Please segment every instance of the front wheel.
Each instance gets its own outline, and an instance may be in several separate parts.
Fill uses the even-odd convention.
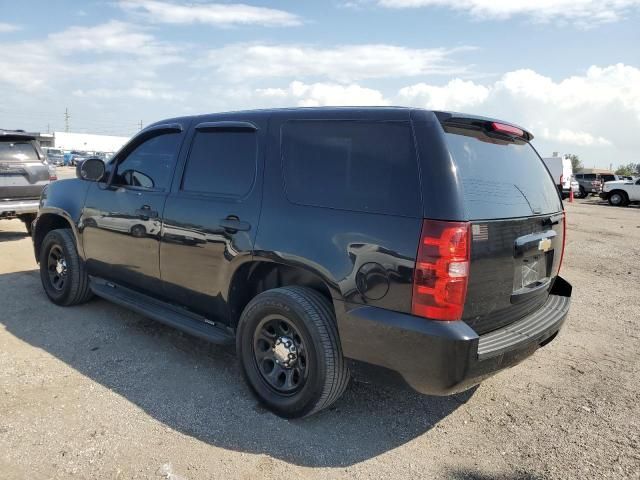
[[[310,415],[329,406],[341,396],[348,384],[349,374],[343,358],[335,317],[329,301],[315,290],[304,287],[283,287],[263,292],[252,299],[243,312],[238,326],[237,337],[237,349],[245,379],[261,403],[278,415],[288,418],[297,418]]]
[[[78,255],[73,234],[70,229],[57,229],[48,232],[42,243],[39,254],[40,272],[41,281],[45,292],[51,301],[59,305],[68,306],[86,302],[93,296],[89,286],[89,279],[85,269],[84,261]]]
[[[624,206],[627,204],[627,200],[624,194],[616,191],[616,192],[611,193],[608,199],[609,204],[613,206]]]

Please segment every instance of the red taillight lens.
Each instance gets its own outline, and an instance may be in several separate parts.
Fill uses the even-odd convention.
[[[562,222],[563,226],[562,227],[563,233],[562,244],[562,248],[559,265],[558,266],[558,274],[559,274],[562,264],[564,255],[566,238],[566,212],[563,211],[563,218]]]
[[[494,122],[490,125],[492,125],[493,130],[499,132],[520,137],[524,137],[524,131],[521,129],[510,125]]]
[[[50,175],[49,178],[50,181],[55,181],[57,180],[57,176],[55,175]]]
[[[466,296],[469,272],[470,248],[470,224],[466,222],[452,222],[428,220],[424,220],[417,255],[413,289],[412,314],[435,320],[453,321],[461,319]]]

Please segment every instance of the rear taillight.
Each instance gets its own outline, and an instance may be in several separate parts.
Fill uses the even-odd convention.
[[[55,181],[57,180],[57,176],[54,174],[50,174],[49,179],[51,181]]]
[[[470,249],[470,224],[466,222],[453,222],[429,220],[424,220],[417,254],[413,288],[412,313],[429,319],[446,321],[459,320],[462,316],[467,290],[469,271]]]
[[[558,271],[557,273],[559,274],[562,265],[564,254],[565,249],[566,233],[566,212],[563,211],[562,216],[563,214],[562,227],[563,234],[562,243],[562,248],[559,265],[558,266]]]

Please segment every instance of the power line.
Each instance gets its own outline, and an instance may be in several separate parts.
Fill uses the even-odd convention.
[[[70,116],[68,112],[68,108],[65,108],[65,113],[64,117],[65,123],[65,132],[69,132],[69,122]]]

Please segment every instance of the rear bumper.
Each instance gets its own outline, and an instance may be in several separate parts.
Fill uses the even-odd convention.
[[[436,395],[448,395],[468,389],[501,370],[515,365],[533,354],[537,349],[553,340],[565,321],[570,305],[571,285],[559,276],[546,304],[537,311],[503,328],[480,336],[464,322],[439,322],[368,306],[363,306],[337,312],[338,324],[344,355],[349,358],[399,373],[407,384],[421,393]]]
[[[31,213],[37,213],[39,206],[39,199],[26,199],[24,200],[0,200],[0,217],[13,217],[17,215]]]

